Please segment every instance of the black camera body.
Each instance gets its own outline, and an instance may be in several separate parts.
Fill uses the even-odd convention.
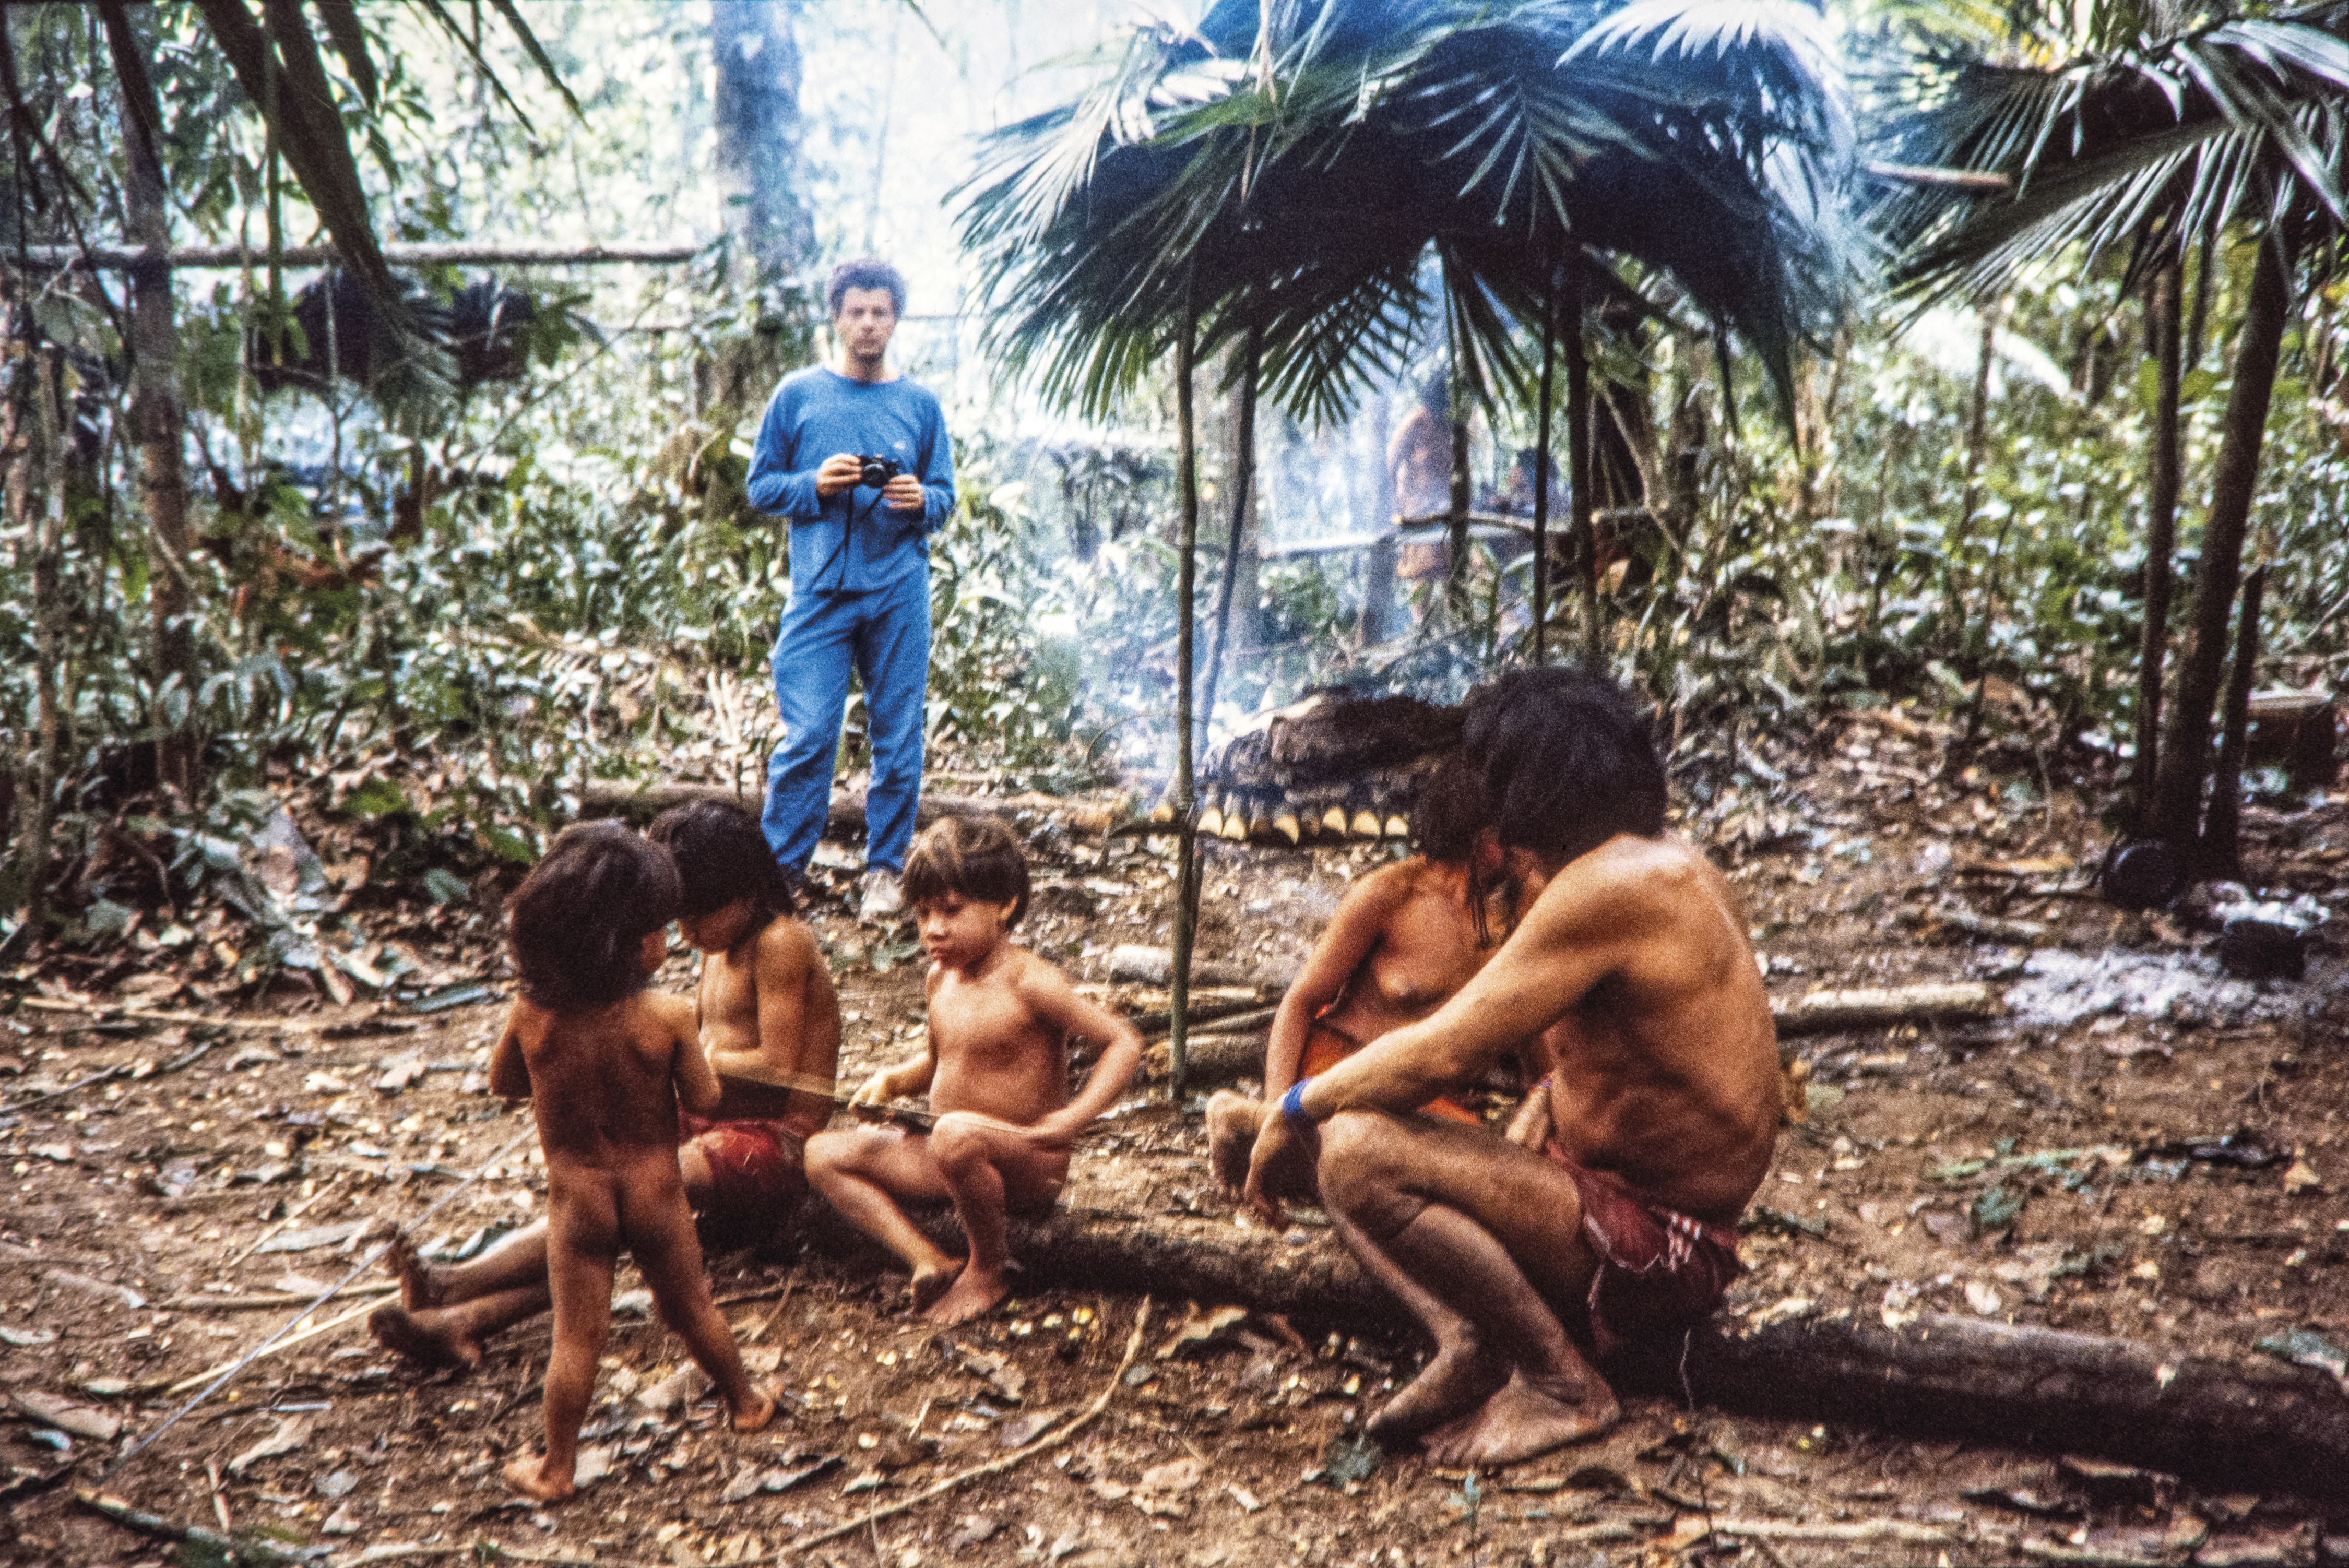
[[[856,459],[860,466],[859,485],[877,489],[884,487],[893,479],[907,472],[905,467],[895,459],[885,456],[859,455]]]

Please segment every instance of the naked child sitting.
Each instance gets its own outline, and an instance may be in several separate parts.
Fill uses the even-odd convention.
[[[792,896],[755,820],[736,806],[701,801],[662,814],[648,835],[674,859],[681,891],[678,922],[688,942],[704,954],[697,1004],[701,1044],[722,1089],[720,1102],[706,1116],[681,1109],[675,1132],[676,1153],[688,1205],[719,1233],[760,1233],[790,1218],[805,1191],[804,1141],[829,1119],[841,1030],[836,994],[814,937],[792,913]],[[371,1314],[369,1326],[378,1340],[405,1357],[432,1365],[470,1367],[479,1363],[486,1338],[549,1307],[547,1228],[543,1221],[518,1231],[479,1257],[453,1266],[429,1264],[400,1236],[388,1258],[401,1283],[401,1299]]]
[[[1029,904],[1029,873],[1017,839],[998,821],[948,818],[924,832],[905,864],[902,885],[927,958],[927,1047],[921,1057],[874,1075],[851,1102],[877,1104],[926,1088],[938,1119],[928,1132],[892,1126],[843,1128],[818,1134],[807,1146],[808,1180],[841,1213],[909,1264],[912,1303],[932,1322],[952,1325],[985,1313],[1008,1295],[1008,1211],[1048,1208],[1065,1185],[1074,1138],[1123,1092],[1139,1065],[1142,1040],[1132,1025],[1077,994],[1059,968],[1012,943],[1009,934]],[[950,1200],[969,1243],[969,1258],[960,1264],[927,1240],[899,1205]],[[1068,1044],[1074,1037],[1106,1042],[1081,1093],[1069,1094]]]
[[[1436,1352],[1423,1371],[1371,1420],[1368,1431],[1387,1444],[1418,1443],[1440,1464],[1508,1464],[1606,1429],[1620,1412],[1593,1361],[1622,1340],[1668,1334],[1707,1317],[1738,1272],[1736,1222],[1773,1161],[1780,1103],[1773,1022],[1735,895],[1701,851],[1667,830],[1664,771],[1644,722],[1617,686],[1578,671],[1513,671],[1470,699],[1463,750],[1482,777],[1522,919],[1497,954],[1439,1009],[1292,1087],[1259,1131],[1247,1191],[1268,1219],[1279,1214],[1267,1175],[1309,1151],[1331,1224],[1366,1269],[1409,1301],[1432,1296],[1444,1310],[1427,1316]],[[1408,1114],[1437,1093],[1476,1082],[1501,1052],[1537,1037],[1552,1066],[1507,1137]]]
[[[511,901],[509,939],[523,993],[492,1055],[491,1088],[509,1099],[530,1098],[549,1180],[545,1269],[554,1308],[554,1343],[544,1380],[546,1452],[512,1460],[502,1473],[514,1489],[545,1502],[572,1495],[578,1436],[608,1332],[613,1278],[619,1252],[630,1252],[665,1322],[712,1380],[738,1431],[758,1431],[772,1418],[774,1397],[750,1382],[729,1326],[712,1301],[677,1157],[678,1108],[705,1114],[718,1108],[721,1090],[700,1047],[692,1006],[643,988],[666,956],[665,931],[679,903],[678,875],[669,854],[621,825],[599,821],[565,830]]]

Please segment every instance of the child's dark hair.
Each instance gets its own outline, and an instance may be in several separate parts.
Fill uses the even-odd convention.
[[[1489,891],[1474,854],[1477,838],[1493,822],[1491,810],[1479,774],[1462,753],[1452,752],[1423,783],[1413,807],[1411,824],[1418,851],[1429,862],[1467,868],[1466,897],[1479,946],[1489,947],[1494,944],[1487,914]]]
[[[619,823],[603,820],[564,829],[507,903],[508,941],[524,999],[555,1013],[584,1013],[607,1006],[640,991],[649,977],[640,965],[639,946],[645,934],[660,930],[678,915],[679,877],[671,854]]]
[[[776,917],[792,913],[796,905],[790,884],[775,859],[758,821],[741,808],[723,801],[704,799],[671,809],[657,818],[647,831],[647,840],[673,855],[680,882],[680,918],[698,919],[743,898],[751,901],[757,931]]]
[[[1667,794],[1664,772],[1648,723],[1617,683],[1574,668],[1547,667],[1511,671],[1471,696],[1463,724],[1464,753],[1481,775],[1500,842],[1563,861],[1570,861],[1621,833],[1654,838],[1664,830]]]
[[[1030,902],[1030,875],[1019,840],[1000,821],[991,817],[947,817],[920,834],[905,861],[901,879],[902,894],[909,906],[936,902],[950,892],[973,901],[1012,904],[1008,924],[1017,926]]]

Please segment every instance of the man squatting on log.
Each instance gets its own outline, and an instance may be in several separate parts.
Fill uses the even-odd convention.
[[[1309,1154],[1332,1225],[1366,1269],[1422,1314],[1436,1343],[1433,1359],[1368,1425],[1383,1443],[1420,1442],[1442,1464],[1512,1463],[1606,1429],[1620,1414],[1612,1392],[1585,1355],[1604,1356],[1617,1341],[1702,1321],[1738,1272],[1734,1224],[1771,1163],[1781,1102],[1773,1026],[1742,913],[1725,881],[1692,846],[1664,830],[1664,775],[1644,723],[1614,685],[1576,671],[1550,668],[1511,672],[1470,699],[1463,750],[1485,784],[1506,880],[1525,914],[1499,952],[1441,1008],[1289,1088],[1262,1125],[1251,1160],[1247,1199],[1269,1222],[1281,1223],[1280,1202],[1268,1183],[1300,1150]],[[1537,1036],[1554,1065],[1504,1137],[1420,1114],[1432,1097],[1474,1085],[1501,1053]]]
[[[1050,1208],[1066,1182],[1075,1137],[1122,1094],[1140,1063],[1142,1045],[1134,1026],[1077,994],[1062,971],[1009,939],[1030,901],[1029,873],[1019,842],[999,820],[946,818],[921,834],[905,863],[902,884],[928,960],[926,1048],[922,1056],[874,1075],[851,1103],[878,1103],[926,1088],[938,1120],[928,1133],[895,1126],[843,1128],[819,1133],[806,1147],[808,1181],[840,1213],[909,1264],[912,1303],[932,1322],[956,1325],[988,1311],[1007,1295],[1008,1211]],[[900,1202],[950,1201],[970,1245],[968,1262],[957,1263],[930,1242],[905,1213]],[[1073,1037],[1105,1042],[1082,1091],[1069,1094],[1068,1042]]]
[[[1456,753],[1423,783],[1411,816],[1418,854],[1379,869],[1352,884],[1281,1001],[1268,1037],[1262,1100],[1224,1089],[1210,1099],[1206,1111],[1211,1162],[1217,1180],[1235,1201],[1241,1197],[1262,1118],[1299,1078],[1321,1073],[1392,1030],[1428,1016],[1482,968],[1508,930],[1506,891],[1497,885],[1502,861],[1478,778]],[[1266,1175],[1267,1190],[1279,1198],[1314,1199],[1312,1167],[1299,1148],[1293,1158]],[[1419,1109],[1425,1114],[1479,1128],[1483,1119],[1457,1099],[1440,1096]]]
[[[513,895],[508,934],[522,991],[491,1059],[491,1088],[504,1098],[532,1100],[550,1189],[543,1265],[554,1315],[554,1342],[544,1379],[545,1454],[512,1460],[503,1475],[514,1489],[544,1502],[572,1495],[578,1436],[608,1332],[614,1268],[623,1248],[631,1253],[664,1320],[718,1387],[736,1431],[758,1431],[773,1418],[776,1398],[749,1379],[729,1326],[712,1302],[675,1150],[680,1110],[716,1110],[722,1092],[701,1047],[693,1008],[680,998],[644,991],[666,956],[666,927],[678,912],[680,882],[671,854],[616,822],[567,828]]]
[[[674,858],[680,887],[678,924],[686,940],[703,954],[696,1007],[699,1046],[722,1091],[717,1106],[703,1115],[680,1108],[672,1141],[687,1202],[707,1222],[728,1232],[771,1225],[793,1212],[806,1187],[802,1163],[805,1141],[827,1122],[833,1104],[821,1088],[835,1077],[842,1023],[833,985],[811,931],[792,916],[792,893],[756,820],[738,807],[704,800],[666,812],[652,824],[647,836]],[[439,1365],[476,1366],[485,1336],[549,1308],[548,1224],[542,1221],[517,1233],[481,1257],[451,1268],[427,1265],[405,1235],[395,1237],[389,1258],[401,1281],[401,1301],[372,1314],[369,1326],[379,1342],[404,1356]]]

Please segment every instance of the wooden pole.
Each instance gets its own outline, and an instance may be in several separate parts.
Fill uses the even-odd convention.
[[[1558,327],[1566,360],[1568,438],[1572,530],[1580,556],[1579,572],[1582,613],[1582,652],[1585,666],[1595,673],[1603,669],[1604,636],[1599,594],[1591,430],[1592,418],[1588,364],[1583,340],[1584,313],[1580,278],[1574,261],[1569,261],[1562,278],[1564,304]]]
[[[1534,551],[1531,588],[1531,663],[1537,667],[1546,663],[1546,625],[1548,603],[1548,504],[1551,483],[1551,426],[1560,270],[1554,267],[1544,300],[1542,356],[1538,397],[1533,521]]]
[[[1233,490],[1230,526],[1222,573],[1201,710],[1197,721],[1203,737],[1216,707],[1225,659],[1246,524],[1254,497],[1255,475],[1255,424],[1262,336],[1261,326],[1252,326],[1243,347],[1234,435],[1234,459],[1230,480]]]
[[[2260,640],[2260,625],[2268,567],[2263,562],[2250,573],[2243,585],[2236,648],[2225,694],[2220,746],[2215,768],[2202,839],[2202,861],[2214,873],[2235,872],[2239,864],[2241,776],[2247,749],[2250,699],[2255,678]]]
[[[2169,603],[2172,593],[2176,513],[2181,482],[2179,432],[2182,360],[2182,258],[2173,257],[2154,272],[2147,310],[2149,344],[2157,366],[2158,385],[2148,489],[2136,750],[2132,765],[2130,812],[2137,830],[2144,831],[2151,818],[2156,785]]]
[[[1185,1088],[1189,978],[1195,929],[1195,897],[1193,892],[1196,839],[1193,735],[1195,634],[1194,603],[1199,508],[1194,380],[1197,323],[1195,310],[1187,304],[1177,344],[1175,367],[1179,452],[1177,685],[1174,773],[1177,816],[1177,896],[1170,981],[1170,1060],[1174,1096],[1178,1105]]]

